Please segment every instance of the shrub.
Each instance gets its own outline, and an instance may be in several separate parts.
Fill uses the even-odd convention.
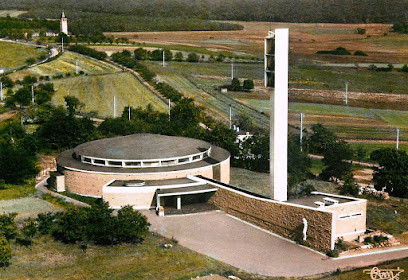
[[[347,175],[344,181],[344,185],[340,188],[340,194],[344,195],[348,194],[353,196],[357,196],[359,192],[359,188],[357,184],[354,181],[353,177],[350,174],[348,177]]]
[[[56,218],[58,214],[57,214],[50,212],[48,213],[40,213],[37,218],[36,220],[37,222],[37,228],[39,233],[43,235],[51,234],[53,227],[53,223]]]
[[[337,258],[339,255],[339,251],[336,249],[328,251],[327,256],[334,258]]]
[[[365,237],[364,239],[364,243],[371,244],[373,243],[373,238],[368,236],[369,237]]]
[[[199,56],[195,53],[189,53],[187,59],[188,62],[198,62],[199,60]]]
[[[356,32],[358,33],[356,34],[365,34],[366,33],[366,29],[362,28],[357,28]]]
[[[31,239],[32,238],[36,235],[37,231],[37,229],[35,220],[34,220],[30,218],[25,223],[21,231],[22,234],[26,237]]]
[[[334,50],[330,51],[327,50],[317,51],[316,54],[324,54],[341,55],[351,55],[351,53],[343,47],[339,47]]]
[[[17,214],[15,213],[9,213],[11,214],[6,214],[0,215],[0,235],[4,236],[7,240],[15,238],[17,231],[17,226],[14,220]]]
[[[347,246],[343,239],[342,238],[338,238],[335,244],[335,248],[339,251],[345,251],[347,250]]]
[[[9,265],[9,261],[11,260],[12,254],[11,248],[9,243],[5,236],[0,236],[0,267],[4,267]]]
[[[138,243],[144,240],[148,232],[149,224],[146,217],[139,212],[134,210],[131,206],[128,205],[120,209],[117,216],[118,222],[117,234],[119,242]]]
[[[248,80],[244,80],[243,85],[243,89],[247,91],[249,91],[254,88],[254,84],[253,80],[252,80],[246,79]]]
[[[184,58],[182,52],[177,52],[174,57],[174,60],[180,62],[182,62]]]
[[[219,62],[223,62],[225,58],[226,57],[222,54],[220,54],[216,57],[216,61]]]
[[[367,53],[364,52],[360,50],[356,50],[354,54],[356,56],[368,56]]]
[[[233,78],[231,84],[231,90],[234,91],[238,91],[242,89],[241,84],[240,86],[240,82],[238,78]]]

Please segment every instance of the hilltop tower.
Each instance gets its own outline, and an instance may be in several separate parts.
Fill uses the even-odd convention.
[[[60,23],[60,32],[65,34],[68,35],[68,20],[65,16],[65,14],[63,11],[61,16]]]

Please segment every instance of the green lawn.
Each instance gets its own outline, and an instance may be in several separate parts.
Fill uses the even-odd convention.
[[[189,279],[214,273],[227,276],[232,275],[238,276],[242,279],[273,279],[265,277],[257,277],[242,272],[230,266],[185,248],[169,240],[150,233],[143,243],[138,245],[126,244],[114,246],[99,246],[89,245],[85,253],[76,245],[66,245],[55,241],[49,237],[42,237],[34,239],[34,245],[30,247],[20,246],[12,243],[13,255],[10,266],[0,270],[0,279],[131,279],[168,280],[179,279]],[[173,247],[168,249],[164,248],[165,243],[172,243]]]
[[[211,63],[208,62],[204,63],[174,62],[167,62],[167,66],[163,68],[160,62],[148,61],[142,62],[156,73],[160,75],[177,74],[192,76],[197,75],[219,76],[223,76],[227,78],[231,78],[231,63],[221,63],[217,62]],[[234,76],[236,77],[248,79],[263,79],[263,63],[234,63]]]
[[[13,43],[5,42],[0,42],[0,68],[10,69],[22,67],[22,66],[26,65],[26,60],[29,58],[33,58],[37,59],[40,55],[48,53],[45,49]]]
[[[33,179],[28,180],[24,184],[18,185],[9,184],[5,184],[5,189],[1,190],[0,191],[0,201],[3,200],[13,199],[27,196],[35,193],[35,182],[36,181]]]
[[[82,71],[88,75],[96,75],[120,72],[120,69],[108,63],[94,59],[72,52],[66,51],[56,59],[50,62],[36,66],[35,67],[16,72],[9,76],[13,79],[21,79],[25,76],[29,75],[38,77],[41,76],[53,76],[61,74],[65,75],[66,73],[74,74],[76,67],[76,62],[78,62],[78,71]]]
[[[54,81],[54,85],[56,92],[52,99],[52,104],[57,105],[64,105],[64,96],[71,95],[76,96],[79,100],[85,104],[82,112],[88,112],[93,111],[98,113],[98,115],[104,117],[113,116],[113,99],[116,95],[116,108],[117,116],[121,115],[124,107],[129,105],[133,107],[139,106],[144,107],[150,104],[158,111],[165,112],[167,108],[163,101],[155,95],[144,86],[133,76],[127,72],[122,72],[113,74],[88,76],[80,76],[56,80]]]
[[[334,90],[344,90],[346,80],[349,84],[349,91],[364,92],[401,93],[405,94],[408,93],[407,85],[408,83],[408,77],[407,73],[395,71],[389,72],[382,72],[372,71],[365,69],[358,70],[353,68],[318,67],[310,66],[301,66],[297,67],[291,67],[289,74],[290,84],[291,87],[300,88],[325,89]]]

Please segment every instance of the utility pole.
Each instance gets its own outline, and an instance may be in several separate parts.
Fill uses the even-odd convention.
[[[400,131],[398,127],[397,129],[397,133],[396,146],[396,150],[400,149],[399,148],[399,136],[400,132],[399,134]]]
[[[346,80],[345,85],[345,97],[344,101],[345,105],[348,105],[348,83]]]
[[[162,53],[163,59],[163,67],[167,67],[165,65],[165,52],[164,49]]]
[[[229,109],[229,127],[231,130],[232,124],[232,107],[230,104]]]
[[[75,71],[77,75],[79,74],[78,67],[78,59],[76,59],[76,70]]]
[[[131,119],[131,108],[129,104],[128,109],[128,118],[130,122]]]
[[[62,38],[62,52],[64,52],[64,40],[62,36],[61,40]]]
[[[231,67],[231,81],[234,77],[234,63],[232,60]]]
[[[34,85],[31,86],[32,100],[32,101],[33,106],[35,102],[34,91]]]
[[[300,149],[303,153],[303,125],[304,113],[301,113],[300,116]]]
[[[113,112],[113,117],[116,118],[116,97],[115,95],[113,101],[114,99],[114,104],[113,107],[114,105]]]
[[[170,123],[171,113],[171,101],[169,98],[168,103],[168,113],[169,121]]]
[[[0,100],[3,101],[4,101],[4,97],[3,86],[2,82],[0,80]]]

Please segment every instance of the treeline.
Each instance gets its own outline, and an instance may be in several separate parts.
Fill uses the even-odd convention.
[[[69,48],[69,50],[75,52],[92,57],[100,60],[104,60],[107,56],[108,55],[104,52],[101,52],[85,46],[81,45],[71,45]]]
[[[198,22],[200,29],[206,24],[210,27],[211,23],[206,23],[205,20],[232,20],[255,21],[284,22],[322,22],[345,23],[390,23],[400,21],[407,21],[408,0],[366,0],[362,1],[346,0],[297,0],[293,1],[281,0],[226,0],[222,1],[216,0],[153,0],[149,1],[139,0],[124,0],[120,1],[102,0],[86,0],[78,2],[74,0],[58,1],[49,2],[48,0],[0,0],[0,6],[4,9],[15,9],[30,10],[30,15],[38,16],[44,18],[57,18],[63,9],[67,12],[68,16],[76,21],[82,18],[82,22],[95,20],[95,26],[103,27],[104,22],[107,27],[117,29],[124,23],[130,32],[134,27],[138,30],[166,30],[166,28],[180,28],[193,30]],[[81,28],[79,21],[76,28]]]
[[[4,18],[0,18],[0,37],[7,37],[16,39],[20,39],[31,38],[33,31],[48,31],[59,32],[59,22],[54,20],[36,19],[31,20],[27,19],[23,19],[6,17]]]

